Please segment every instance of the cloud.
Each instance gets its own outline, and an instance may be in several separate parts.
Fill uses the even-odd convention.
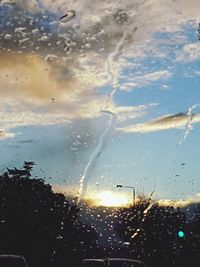
[[[16,137],[15,136],[15,134],[14,133],[10,133],[3,130],[0,130],[0,140],[8,139]]]
[[[168,71],[166,70],[162,70],[164,71],[157,71],[150,73],[146,74],[144,77],[145,80],[150,81],[156,81],[160,79],[166,79],[170,78],[172,74]]]
[[[70,100],[66,103],[56,102],[52,102],[48,105],[42,106],[38,109],[38,106],[31,106],[30,104],[24,103],[19,104],[19,103],[11,98],[5,96],[1,98],[0,115],[0,127],[6,131],[11,131],[15,128],[25,126],[43,126],[63,124],[69,124],[75,120],[84,119],[91,119],[95,118],[102,116],[108,117],[109,114],[116,114],[116,123],[119,125],[136,119],[145,115],[150,108],[156,106],[156,104],[143,105],[135,106],[118,106],[111,103],[109,104],[108,109],[103,112],[102,109],[103,103],[105,102],[103,98],[90,98],[90,96],[85,98],[82,97],[79,101],[77,100]],[[12,134],[9,135],[5,135],[4,139],[11,136]]]
[[[0,77],[1,81],[0,96],[0,116],[1,118],[0,125],[6,122],[9,124],[12,122],[16,125],[21,124],[33,124],[37,122],[39,124],[45,124],[71,121],[78,118],[93,118],[100,115],[100,108],[104,101],[104,97],[94,91],[93,86],[97,86],[100,82],[100,78],[95,81],[90,76],[90,70],[84,70],[84,81],[78,71],[75,72],[71,63],[71,59],[64,62],[55,61],[51,62],[46,62],[39,55],[21,54],[0,54]]]
[[[116,46],[123,35],[123,41],[117,53],[112,55],[115,60],[110,64],[110,71],[114,75],[114,79],[118,80],[121,69],[126,67],[127,60],[123,55],[123,48],[127,50],[127,55],[136,52],[133,56],[141,58],[144,54],[144,47],[148,48],[150,44],[153,45],[151,33],[162,29],[163,25],[170,31],[174,24],[181,24],[184,20],[198,15],[198,3],[195,8],[189,5],[186,0],[168,1],[164,0],[162,4],[157,1],[137,1],[131,2],[127,0],[117,3],[113,0],[109,2],[105,0],[101,2],[88,0],[82,1],[18,0],[12,1],[0,1],[0,8],[1,12],[0,19],[0,77],[1,81],[0,96],[0,127],[5,131],[15,127],[26,125],[47,125],[56,123],[67,123],[82,118],[91,119],[102,115],[101,110],[106,98],[100,91],[101,87],[108,85],[108,56],[116,51]],[[128,90],[146,85],[161,80],[169,79],[172,74],[166,69],[152,72],[145,71],[144,75],[138,74],[121,87],[122,90]],[[147,108],[135,107],[124,107],[118,106],[112,101],[109,107],[110,111],[117,114],[117,123],[123,123],[129,120],[133,120],[144,115]],[[66,23],[59,22],[59,17],[69,9],[75,10],[76,16],[70,21]],[[123,128],[123,131],[129,131],[131,128]],[[122,61],[118,60],[122,55]],[[124,60],[124,64],[120,63]]]
[[[63,124],[68,124],[77,119],[81,119],[82,118],[87,119],[91,119],[95,117],[101,116],[100,110],[101,101],[93,101],[89,102],[88,100],[87,104],[82,105],[79,109],[77,106],[73,106],[73,104],[66,106],[61,107],[63,108],[58,109],[50,108],[46,110],[38,111],[32,110],[17,106],[7,107],[14,110],[9,110],[9,112],[4,111],[0,111],[0,127],[5,131],[10,131],[15,128],[25,126],[43,126]],[[6,136],[10,135],[4,135],[4,140]]]
[[[51,61],[46,61],[39,55],[31,55],[26,53],[18,54],[13,54],[5,53],[0,55],[0,74],[1,82],[0,94],[3,96],[8,96],[15,93],[15,100],[25,103],[29,102],[36,105],[44,104],[48,104],[52,97],[59,102],[65,103],[77,99],[83,95],[85,98],[91,96],[91,97],[98,96],[94,89],[95,88],[103,85],[107,82],[102,64],[102,63],[98,57],[94,58],[90,54],[90,62],[86,59],[68,57],[70,58],[55,58]],[[93,60],[98,64],[98,68],[91,64]]]
[[[28,110],[22,106],[20,107],[14,103],[12,109],[10,105],[13,101],[6,100],[9,102],[9,106],[5,105],[5,109],[9,107],[9,112],[5,112],[3,107],[0,108],[0,127],[3,129],[2,132],[3,139],[14,137],[16,136],[12,133],[8,132],[15,128],[25,126],[43,126],[63,124],[68,124],[77,119],[92,119],[95,117],[108,116],[106,111],[101,113],[102,101],[91,100],[91,102],[87,102],[80,107],[74,106],[71,104],[70,112],[69,110],[68,112],[69,104],[68,107],[62,106],[62,108],[55,110],[55,108],[47,110],[45,109],[40,111]],[[149,105],[144,105],[131,107],[127,106],[118,106],[110,105],[108,112],[116,115],[117,123],[119,125],[131,120],[131,121],[143,116],[146,114],[148,109],[153,107],[157,104],[151,104]],[[50,104],[54,106],[54,103]]]
[[[0,76],[1,80],[0,97],[0,128],[6,131],[18,127],[28,125],[38,125],[43,126],[57,124],[69,123],[73,120],[79,118],[92,118],[99,115],[99,110],[103,100],[100,96],[97,99],[92,92],[86,91],[84,97],[81,97],[82,91],[87,90],[79,87],[72,77],[62,77],[61,66],[59,66],[60,71],[58,74],[57,71],[56,65],[51,65],[37,56],[23,55],[0,55]],[[14,134],[8,133],[6,134],[1,134],[1,139],[10,138]]]
[[[163,116],[158,118],[144,123],[141,123],[135,124],[127,127],[121,128],[116,129],[125,133],[146,133],[159,131],[171,129],[181,128],[187,125],[188,123],[189,118],[187,113],[180,113],[173,115],[169,115]],[[200,121],[200,115],[199,113],[197,114],[193,114],[192,117],[192,123],[199,123]]]
[[[102,116],[101,110],[106,101],[106,97],[97,92],[95,89],[106,82],[105,76],[97,75],[98,69],[92,65],[91,56],[90,61],[86,58],[80,60],[76,59],[61,60],[56,57],[49,61],[50,54],[46,62],[40,55],[31,55],[26,53],[18,54],[11,54],[7,53],[0,55],[0,77],[1,81],[0,96],[0,127],[6,131],[12,128],[27,125],[38,125],[43,126],[57,124],[69,123],[77,119],[91,119],[97,117]],[[111,101],[107,109],[117,115],[117,121],[122,122],[140,117],[146,113],[147,108],[152,107],[154,104],[136,106],[132,107],[128,106],[118,106]]]
[[[197,43],[192,43],[185,45],[182,49],[177,55],[176,60],[179,61],[190,62],[195,61],[200,59],[200,49],[199,42]]]
[[[53,53],[66,55],[73,54],[87,53],[89,51],[94,51],[106,56],[114,49],[115,45],[120,39],[126,30],[126,37],[123,43],[127,46],[136,42],[144,42],[145,39],[150,38],[149,33],[155,32],[163,29],[164,26],[169,31],[178,26],[189,18],[199,17],[198,10],[199,5],[193,1],[189,6],[187,0],[181,1],[180,0],[172,1],[165,0],[161,3],[155,0],[132,1],[126,0],[120,3],[113,0],[109,2],[105,0],[101,1],[101,6],[98,1],[93,1],[89,0],[81,1],[68,1],[60,0],[56,1],[46,0],[13,0],[14,5],[8,5],[1,1],[0,7],[4,15],[0,17],[1,23],[1,38],[0,42],[2,47],[14,51],[20,50],[26,52],[33,52],[42,54]],[[59,17],[65,14],[69,10],[75,10],[76,15],[72,20],[65,23],[59,22]]]
[[[145,75],[137,76],[133,77],[128,79],[128,83],[125,83],[121,86],[120,87],[121,90],[129,91],[133,89],[133,88],[137,88],[149,85],[150,84],[153,82],[155,82],[161,80],[161,81],[169,79],[172,75],[172,73],[166,70],[160,70],[162,71],[157,71],[144,74]]]
[[[129,106],[114,106],[109,108],[109,112],[110,111],[114,114],[116,114],[116,117],[118,125],[122,123],[124,123],[131,120],[137,119],[146,115],[147,111],[152,108],[158,105],[156,103],[152,103],[147,105]]]
[[[67,75],[67,69],[62,71],[62,65],[56,66],[56,63],[50,64],[41,59],[39,56],[33,56],[24,54],[20,55],[14,54],[15,55],[5,54],[0,55],[0,73],[1,83],[0,94],[3,96],[15,95],[14,99],[23,103],[44,104],[50,102],[51,98],[55,98],[59,101],[63,101],[66,99],[73,98],[76,93],[74,93],[73,89],[76,88],[76,83],[73,79],[73,75]],[[61,76],[65,74],[61,72],[65,70],[66,74],[65,77]],[[57,73],[59,69],[60,73]]]
[[[172,205],[176,207],[184,208],[190,206],[192,204],[200,203],[200,193],[197,193],[197,194],[190,196],[186,197],[188,198],[175,200],[166,199],[162,199],[158,200],[158,203],[161,205],[167,206],[168,205]]]

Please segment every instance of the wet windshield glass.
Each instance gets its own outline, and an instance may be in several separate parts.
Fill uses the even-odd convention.
[[[200,53],[199,2],[192,0],[133,0],[116,1],[80,0],[73,1],[63,0],[0,0],[0,7],[0,165],[0,232],[2,236],[0,243],[0,254],[24,256],[29,266],[84,266],[142,266],[143,262],[147,266],[182,266],[200,258],[199,245],[199,227],[200,221],[199,200],[199,135],[200,109],[199,90],[200,74],[199,65]],[[127,259],[141,262],[130,263]]]

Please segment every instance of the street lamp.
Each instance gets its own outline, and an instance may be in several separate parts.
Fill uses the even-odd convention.
[[[133,206],[135,206],[135,187],[131,186],[126,186],[119,184],[115,186],[118,188],[129,188],[133,190]]]

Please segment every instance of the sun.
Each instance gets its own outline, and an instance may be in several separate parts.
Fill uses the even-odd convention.
[[[103,191],[99,193],[98,193],[96,197],[95,198],[96,205],[100,206],[111,207],[118,207],[127,206],[129,204],[129,200],[127,196],[116,192],[107,191]]]

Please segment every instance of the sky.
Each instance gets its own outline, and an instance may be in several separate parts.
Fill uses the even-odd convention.
[[[199,89],[200,75],[199,65],[200,53],[200,44],[198,38],[199,10],[200,4],[193,0],[171,0],[115,1],[79,0],[75,1],[27,0],[1,0],[0,5],[0,73],[1,84],[0,91],[0,171],[4,172],[6,167],[21,167],[24,161],[34,161],[36,165],[33,172],[37,177],[43,177],[57,189],[67,193],[78,194],[79,198],[86,196],[91,197],[108,190],[131,198],[132,190],[115,188],[118,183],[127,186],[134,186],[137,194],[142,193],[149,194],[155,189],[154,197],[158,199],[198,201],[200,197],[199,163],[200,97]],[[68,15],[67,19],[59,20],[64,14]]]

